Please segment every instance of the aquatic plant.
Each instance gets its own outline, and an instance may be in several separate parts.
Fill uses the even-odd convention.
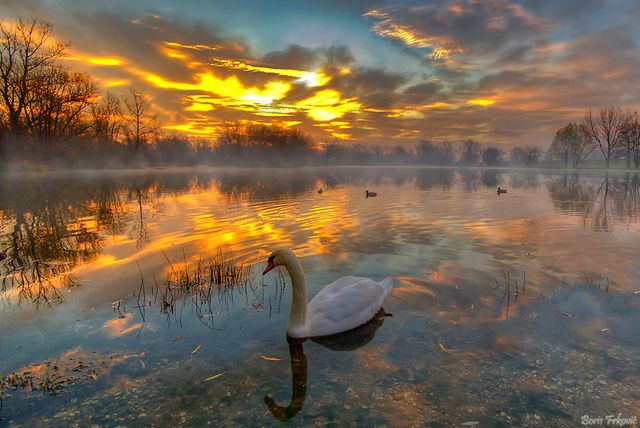
[[[506,300],[505,320],[508,320],[512,298],[515,304],[520,294],[525,294],[526,290],[526,272],[523,271],[522,283],[519,283],[517,279],[512,279],[510,271],[506,269],[502,269],[502,280],[494,278],[496,285],[493,290],[504,288],[504,292],[500,301],[502,305]]]
[[[183,251],[183,259],[180,263],[172,260],[165,254],[169,269],[160,297],[161,307],[162,312],[169,315],[173,314],[176,321],[181,322],[181,312],[177,314],[176,307],[178,302],[191,302],[194,310],[200,320],[209,326],[213,323],[209,321],[217,312],[213,306],[214,298],[227,310],[234,305],[234,296],[230,291],[239,288],[244,290],[248,300],[248,289],[255,291],[254,278],[251,274],[251,267],[241,260],[237,261],[230,251],[226,251],[219,247],[215,255],[207,260],[199,259],[195,265],[190,265],[187,261],[186,256]],[[141,293],[145,290],[141,287]],[[157,290],[157,281],[155,285]]]

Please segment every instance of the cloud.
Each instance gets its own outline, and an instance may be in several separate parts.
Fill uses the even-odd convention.
[[[413,104],[423,104],[437,100],[439,94],[442,89],[442,84],[435,82],[427,82],[414,85],[407,88],[403,91],[403,100],[408,103]]]
[[[364,16],[372,19],[372,31],[380,36],[396,40],[410,47],[427,49],[432,60],[442,59],[457,54],[472,54],[491,53],[505,48],[514,42],[543,31],[546,27],[545,21],[518,4],[504,0],[491,0],[479,2],[474,0],[462,0],[454,2],[443,0],[438,0],[427,4],[415,4],[393,5],[367,11]]]
[[[317,52],[312,49],[305,48],[296,44],[293,44],[282,50],[269,52],[262,57],[262,61],[266,64],[270,64],[274,66],[307,69],[311,68],[317,63]]]

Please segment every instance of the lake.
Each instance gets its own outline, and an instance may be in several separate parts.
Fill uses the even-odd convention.
[[[640,180],[638,174],[520,170],[344,167],[299,169],[150,170],[127,173],[23,175],[5,176],[0,185],[0,270],[3,280],[0,301],[1,423],[19,426],[277,425],[286,420],[296,425],[460,425],[576,426],[586,417],[640,417]],[[263,277],[261,273],[272,247],[289,247],[300,257],[308,278],[310,298],[329,282],[349,274],[380,280],[392,274],[396,285],[383,305],[387,315],[332,341],[287,341],[285,330],[291,299],[289,278],[279,269]],[[221,267],[221,278],[206,277],[210,266]],[[367,188],[379,196],[365,198]],[[509,191],[498,196],[498,185]]]

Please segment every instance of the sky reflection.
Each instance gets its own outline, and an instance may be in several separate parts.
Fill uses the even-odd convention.
[[[68,397],[84,394],[82,420],[87,423],[105,423],[108,412],[131,423],[154,423],[161,413],[167,423],[180,423],[182,411],[190,424],[210,420],[226,423],[272,417],[263,400],[269,393],[280,406],[292,397],[281,381],[290,377],[284,331],[290,300],[289,287],[270,278],[262,284],[259,273],[272,246],[289,246],[300,255],[309,279],[310,295],[339,276],[354,274],[378,279],[396,274],[396,285],[384,308],[394,316],[384,318],[384,326],[362,337],[367,346],[357,349],[340,344],[305,342],[307,398],[292,417],[300,424],[336,417],[343,423],[396,423],[399,414],[419,425],[435,418],[453,422],[443,410],[461,406],[472,415],[485,414],[492,405],[522,411],[531,408],[549,412],[550,422],[564,422],[585,408],[586,389],[553,384],[605,376],[620,399],[632,397],[637,366],[630,350],[637,346],[637,300],[639,211],[637,175],[587,173],[580,175],[499,170],[322,168],[301,170],[209,171],[125,175],[60,176],[45,180],[26,178],[3,180],[0,205],[2,223],[1,250],[8,256],[0,265],[4,277],[25,270],[24,283],[4,283],[0,322],[13,328],[3,334],[0,352],[3,373],[23,369],[47,359],[69,359],[74,348],[109,356],[115,348],[135,357],[123,360],[98,379],[76,386]],[[172,263],[191,269],[217,255],[220,248],[248,266],[252,280],[242,287],[176,295],[175,308],[162,307]],[[12,401],[12,418],[42,399],[26,394]],[[33,422],[50,411],[63,423],[65,401],[47,402]],[[491,405],[470,396],[455,404],[450,397],[458,397],[469,384]],[[138,395],[109,402],[124,384],[139,391]],[[45,270],[33,281],[33,260],[59,270]],[[169,398],[169,404],[155,414],[153,402]],[[372,407],[368,413],[343,411],[360,408],[365,402]],[[512,281],[508,299],[503,277],[507,272]],[[521,385],[510,379],[523,373],[529,380]],[[378,198],[364,198],[364,188],[377,191]],[[508,188],[507,195],[495,195],[497,185]],[[574,402],[571,406],[556,404],[557,397]],[[128,414],[140,415],[142,406],[146,416],[127,421]],[[53,285],[61,299],[50,299]],[[601,411],[611,400],[602,397]],[[588,366],[594,376],[580,372]]]

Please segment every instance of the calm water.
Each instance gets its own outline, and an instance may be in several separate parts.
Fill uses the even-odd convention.
[[[2,178],[0,193],[0,271],[5,282],[0,297],[0,373],[6,376],[0,423],[31,426],[52,425],[275,425],[286,419],[297,425],[473,425],[579,425],[582,415],[640,417],[640,178],[633,174],[618,174],[472,170],[338,168],[334,169],[171,172]],[[349,273],[378,280],[394,274],[397,284],[383,307],[390,315],[327,343],[288,343],[285,334],[291,287],[277,274],[259,275],[273,246],[289,246],[302,258],[312,296],[325,284]],[[221,254],[251,270],[240,286],[208,287],[181,289],[168,280]],[[365,189],[378,191],[378,198],[364,198]],[[509,193],[497,196],[496,186],[506,187]]]

